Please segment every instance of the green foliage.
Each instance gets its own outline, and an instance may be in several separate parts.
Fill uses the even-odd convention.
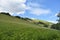
[[[60,31],[54,30],[43,28],[39,26],[28,22],[21,19],[18,19],[18,18],[5,15],[1,14],[0,17],[0,40],[60,40]]]
[[[57,19],[58,23],[56,24],[54,24],[50,27],[54,29],[60,30],[60,13],[58,13],[57,18],[58,16],[58,21]]]
[[[54,29],[60,30],[60,23],[56,23],[58,24],[54,24],[50,27]]]
[[[14,16],[19,19],[22,17],[18,16]]]
[[[36,21],[38,22],[34,22],[34,24],[44,27],[45,27],[49,28],[47,27],[52,26],[50,24],[52,23],[46,22],[42,21],[44,22],[40,21]]]
[[[46,27],[50,26],[44,23],[39,21],[38,23],[41,24],[45,25],[43,26]]]
[[[1,14],[2,14],[6,15],[11,16],[9,13],[1,12],[0,13]]]
[[[32,19],[28,18],[23,18],[23,20],[28,21],[28,20],[32,21]]]

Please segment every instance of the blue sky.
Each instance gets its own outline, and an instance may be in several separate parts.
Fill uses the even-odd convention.
[[[27,3],[27,5],[30,5],[33,8],[33,7],[36,7],[37,9],[40,8],[40,9],[47,10],[48,11],[49,10],[50,12],[47,12],[47,13],[40,13],[40,14],[38,14],[39,12],[36,13],[36,14],[31,14],[31,12],[27,10],[26,13],[23,15],[24,17],[29,17],[29,18],[36,18],[36,19],[47,20],[47,21],[56,22],[57,18],[56,15],[59,11],[60,10],[60,5],[59,4],[60,4],[60,0],[34,0],[32,1],[32,0],[28,0],[26,3]],[[31,4],[29,4],[30,2]],[[36,6],[35,4],[37,4]],[[40,5],[38,6],[38,5]],[[32,12],[32,13],[34,13]],[[37,6],[38,6],[38,7]],[[40,7],[39,7],[40,6]],[[28,11],[28,12],[27,11]],[[44,11],[43,12],[44,12]]]
[[[16,15],[24,17],[26,17],[34,19],[44,20],[56,23],[57,18],[56,15],[60,10],[60,6],[59,3],[60,5],[60,0],[5,0],[7,1],[1,0],[0,3],[0,11],[8,12],[12,15]]]

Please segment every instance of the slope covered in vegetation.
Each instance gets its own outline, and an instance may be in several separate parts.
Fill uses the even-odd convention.
[[[60,40],[60,31],[50,29],[39,27],[41,26],[36,25],[31,22],[26,21],[22,19],[19,19],[15,17],[2,14],[0,14],[0,40]]]

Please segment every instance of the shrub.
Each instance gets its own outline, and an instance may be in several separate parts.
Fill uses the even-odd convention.
[[[60,30],[60,23],[56,23],[58,24],[54,24],[50,27],[54,29]]]
[[[43,27],[48,27],[48,25],[44,23],[39,21],[40,22],[35,23],[38,24],[43,24],[45,26]]]
[[[22,17],[18,16],[14,16],[19,19]]]
[[[5,14],[6,15],[11,16],[9,13],[1,12],[1,14]]]

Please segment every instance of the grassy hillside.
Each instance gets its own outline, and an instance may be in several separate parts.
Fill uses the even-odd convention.
[[[15,17],[5,15],[1,14],[0,15],[0,40],[60,40],[60,31],[50,29],[39,27],[41,26],[36,25],[21,19],[19,19]]]
[[[39,20],[35,19],[34,20],[37,24],[37,22],[41,22],[39,24],[39,26],[50,28],[53,23],[43,20]]]

